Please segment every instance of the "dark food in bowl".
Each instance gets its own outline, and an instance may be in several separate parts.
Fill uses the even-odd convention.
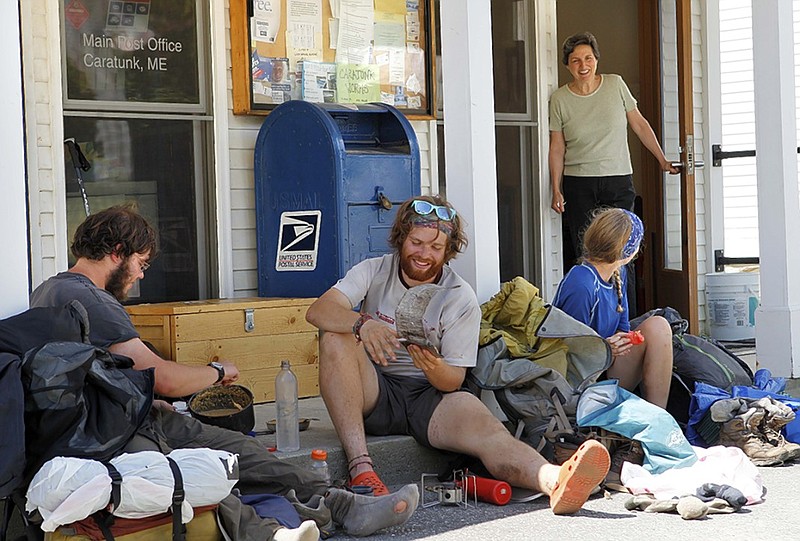
[[[247,434],[252,431],[255,425],[255,420],[253,404],[253,396],[250,390],[240,385],[232,385],[230,386],[214,386],[200,391],[191,397],[188,406],[191,415],[197,419],[208,424],[241,432]]]

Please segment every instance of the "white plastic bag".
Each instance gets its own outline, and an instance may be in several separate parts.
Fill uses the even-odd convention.
[[[28,489],[26,509],[29,513],[38,509],[44,520],[42,530],[52,532],[59,526],[81,520],[109,505],[111,497],[111,479],[105,465],[97,461],[65,457],[57,457],[44,464],[34,477]],[[124,518],[138,519],[166,512],[171,508],[175,484],[172,471],[165,455],[154,451],[144,451],[136,453],[123,454],[109,461],[121,475],[120,501],[111,514]],[[179,467],[183,481],[185,497],[181,507],[182,522],[187,524],[193,517],[193,507],[216,504],[229,495],[233,487],[238,481],[238,456],[225,451],[200,448],[175,450],[169,455]]]
[[[37,509],[43,517],[42,529],[46,532],[52,532],[60,525],[80,520],[107,506],[110,498],[111,490],[111,479],[105,466],[98,461],[67,457],[56,457],[45,463],[36,474],[29,486],[26,496],[26,512],[32,512]]]
[[[229,452],[204,448],[195,449],[175,449],[168,456],[177,463],[183,476],[185,499],[192,507],[197,507],[216,504],[229,495],[234,486],[239,481],[238,456]]]
[[[123,454],[111,460],[111,464],[118,470],[122,477],[119,505],[113,510],[112,514],[119,517],[134,519],[142,518],[166,512],[172,504],[172,497],[174,490],[174,484],[173,475],[166,457],[162,453],[154,451],[143,451],[135,453]],[[188,522],[193,516],[191,506],[184,502],[182,509],[182,518],[184,523]]]

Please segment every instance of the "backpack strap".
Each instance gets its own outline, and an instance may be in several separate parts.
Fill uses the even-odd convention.
[[[543,435],[542,443],[540,443],[540,447],[544,446],[544,440],[546,439],[553,442],[558,441],[558,438],[566,434],[574,434],[576,431],[567,414],[563,406],[567,399],[563,395],[557,388],[553,388],[550,393],[550,399],[557,413],[551,418]]]
[[[114,524],[113,510],[119,507],[121,496],[121,489],[122,477],[118,470],[110,463],[103,462],[111,479],[111,484],[110,509],[98,511],[90,516],[97,525],[104,537],[105,541],[114,541],[115,539],[110,527]]]
[[[186,528],[182,521],[181,507],[185,498],[185,494],[182,476],[180,469],[176,462],[168,456],[166,457],[173,475],[175,485],[172,499],[173,533],[172,541],[185,541]]]
[[[103,511],[99,511],[92,514],[91,517],[97,525],[104,537],[105,541],[114,541],[115,538],[110,528],[114,521],[114,518],[112,514]]]
[[[111,479],[111,494],[110,503],[111,507],[110,512],[118,508],[121,500],[121,489],[122,477],[118,470],[110,463],[104,462],[103,464],[106,468]]]
[[[554,419],[556,420],[556,426],[563,431],[572,431],[572,425],[565,411],[563,406],[566,401],[566,399],[558,388],[554,387],[550,393],[551,400],[556,410],[557,414]]]

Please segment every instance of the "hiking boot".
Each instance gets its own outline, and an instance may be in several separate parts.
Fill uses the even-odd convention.
[[[553,452],[553,458],[552,462],[558,465],[562,464],[571,458],[575,452],[587,439],[585,435],[575,432],[565,432],[559,434],[554,437],[552,442]]]
[[[800,458],[800,445],[786,440],[782,433],[782,428],[795,419],[795,414],[792,409],[784,404],[769,397],[764,397],[756,402],[755,405],[764,408],[766,413],[765,417],[761,425],[762,430],[768,442],[778,447],[782,447],[788,452],[789,456],[788,460],[795,460]]]
[[[789,452],[783,447],[776,446],[769,442],[759,428],[759,424],[763,421],[766,411],[762,408],[752,407],[745,412],[736,416],[721,425],[719,445],[730,446],[741,448],[756,466],[765,466],[783,463],[789,459]]]
[[[618,444],[611,455],[611,463],[609,472],[606,478],[606,485],[614,489],[618,490],[621,485],[621,472],[624,462],[630,462],[637,465],[642,465],[644,460],[644,452],[640,442],[633,440],[627,440]]]

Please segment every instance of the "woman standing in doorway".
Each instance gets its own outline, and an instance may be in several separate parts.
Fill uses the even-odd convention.
[[[599,50],[596,38],[591,33],[583,32],[567,38],[562,49],[562,60],[574,80],[555,91],[550,98],[549,113],[550,142],[549,165],[552,188],[552,209],[563,214],[569,228],[569,241],[575,255],[581,253],[580,235],[588,224],[593,210],[605,206],[633,210],[635,194],[632,179],[632,168],[627,138],[627,128],[629,124],[642,143],[657,159],[662,170],[674,174],[679,173],[666,158],[650,125],[638,110],[636,101],[620,75],[597,74]]]
[[[643,237],[644,229],[641,220],[629,210],[611,208],[598,211],[583,235],[583,256],[581,264],[571,268],[559,285],[553,304],[574,318],[593,328],[610,345],[614,359],[607,372],[608,377],[618,379],[621,386],[632,392],[641,383],[643,398],[656,405],[666,409],[672,374],[672,332],[669,323],[662,316],[650,316],[636,328],[639,334],[631,335],[626,288],[627,274],[626,265],[636,257]]]

